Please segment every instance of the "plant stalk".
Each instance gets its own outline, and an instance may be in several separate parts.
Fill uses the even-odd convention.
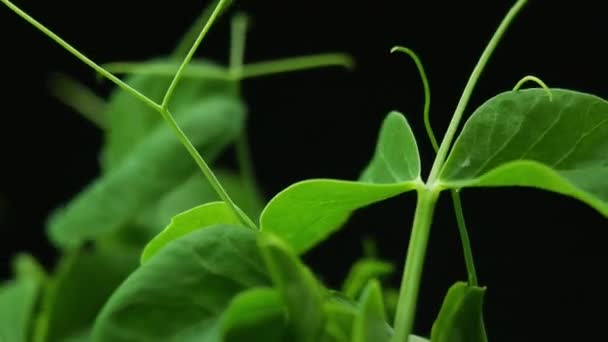
[[[435,205],[439,195],[438,191],[433,190],[423,187],[418,192],[416,209],[403,273],[394,324],[395,328],[395,333],[393,337],[393,341],[398,342],[406,342],[411,333],[414,321],[417,301],[426,251]]]
[[[470,76],[455,110],[454,114],[447,129],[434,161],[427,183],[431,187],[433,187],[438,178],[452,143],[469,100],[480,76],[495,49],[512,21],[520,10],[526,4],[527,0],[518,0],[509,11],[502,21],[484,50],[473,71]]]
[[[401,284],[394,325],[395,329],[394,342],[406,342],[412,332],[421,277],[434,208],[441,188],[438,184],[438,178],[471,95],[482,72],[506,30],[517,14],[528,0],[518,0],[509,11],[500,24],[482,54],[469,78],[440,146],[430,172],[425,188],[419,191],[417,205]]]

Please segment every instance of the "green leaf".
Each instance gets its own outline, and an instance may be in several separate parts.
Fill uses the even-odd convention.
[[[31,256],[23,254],[16,258],[14,263],[16,274],[16,278],[2,283],[0,283],[0,342],[26,342],[30,340],[31,332],[31,327],[34,322],[34,313],[40,290],[43,285],[44,277],[42,269]]]
[[[253,288],[237,295],[229,305],[222,317],[222,340],[225,342],[257,341],[262,342],[283,341],[283,337],[285,333],[287,315],[281,297],[277,290],[270,288]]]
[[[137,267],[138,255],[135,251],[130,251],[95,247],[95,250],[88,250],[80,249],[69,252],[62,257],[44,293],[40,315],[36,331],[36,342],[51,341],[63,341],[69,339],[76,339],[78,335],[85,334],[91,327],[101,309],[112,293],[129,274]]]
[[[103,115],[106,119],[107,125],[104,148],[102,154],[102,164],[105,172],[120,165],[136,148],[138,144],[146,139],[151,132],[163,123],[160,114],[135,97],[117,87],[109,100]],[[188,112],[190,107],[207,99],[218,96],[235,97],[237,93],[235,82],[212,79],[184,79],[178,85],[172,98],[170,108],[176,120]],[[161,76],[155,75],[134,75],[128,77],[125,82],[156,102],[160,103],[174,75]],[[197,67],[222,70],[222,68],[207,61],[198,61],[191,62],[191,67]],[[154,59],[160,62],[167,59]]]
[[[219,196],[204,177],[198,169],[188,179],[161,198],[158,202],[147,209],[138,217],[137,223],[150,231],[156,231],[161,229],[166,226],[175,215],[202,204],[220,200]],[[236,204],[241,209],[251,218],[258,218],[264,202],[256,190],[249,187],[243,177],[231,170],[218,168],[214,172],[217,178]]]
[[[369,164],[365,169],[360,177],[360,181],[369,183],[380,184],[386,184],[409,183],[420,181],[420,159],[417,144],[412,131],[405,117],[400,113],[393,111],[388,114],[383,123],[374,156]]]
[[[465,125],[440,175],[440,182],[444,187],[455,188],[469,187],[524,186],[538,188],[570,196],[586,203],[608,217],[608,129],[608,102],[596,96],[570,90],[551,89],[552,101],[544,89],[530,89],[502,93],[489,100],[477,109]]]
[[[285,241],[298,253],[304,253],[328,237],[342,226],[355,210],[417,188],[421,186],[419,156],[413,134],[403,115],[392,111],[383,122],[374,158],[362,173],[359,182],[327,179],[315,179],[302,181],[288,187],[272,198],[263,211],[260,218],[262,230],[275,234]]]
[[[322,287],[315,278],[311,271],[299,261],[295,253],[283,242],[276,237],[269,234],[259,234],[258,244],[270,275],[274,284],[280,293],[287,309],[290,330],[293,334],[289,340],[310,342],[317,341],[323,327],[324,321],[323,308],[324,292]]]
[[[457,282],[448,290],[438,316],[432,327],[431,338],[432,342],[487,342],[483,320],[482,306],[485,293],[485,288],[470,286],[464,282]]]
[[[143,264],[169,243],[195,230],[218,224],[235,225],[241,225],[240,221],[225,202],[210,202],[191,209],[179,214],[172,219],[169,225],[146,245],[141,256],[141,263]]]
[[[49,222],[49,233],[51,240],[59,246],[71,248],[77,246],[86,240],[109,234],[127,225],[145,208],[157,202],[161,197],[186,180],[197,167],[169,127],[161,125],[130,153],[129,158],[83,190],[64,208],[55,212]],[[200,102],[188,109],[187,113],[183,114],[179,123],[194,144],[209,161],[214,159],[224,147],[238,135],[242,128],[244,117],[242,104],[230,97],[216,97]]]
[[[360,300],[360,307],[353,324],[353,342],[376,342],[389,341],[393,333],[392,329],[386,320],[385,311],[382,298],[382,291],[378,281],[372,279],[368,284],[364,290]]]
[[[358,297],[368,282],[373,279],[378,279],[390,275],[394,270],[394,266],[390,263],[376,259],[369,258],[365,258],[359,260],[353,265],[342,286],[342,292],[348,297],[354,299]]]
[[[98,317],[94,326],[92,340],[101,342],[110,341],[116,342],[125,341],[199,341],[220,341],[221,329],[220,325],[221,315],[236,295],[249,288],[268,285],[269,281],[256,245],[256,233],[244,227],[217,225],[187,234],[169,244],[127,278],[111,297]]]

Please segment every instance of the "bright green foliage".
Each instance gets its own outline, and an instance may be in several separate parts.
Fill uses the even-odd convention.
[[[226,342],[239,342],[243,341],[260,342],[265,342],[284,341],[287,315],[281,296],[276,289],[259,287],[245,291],[236,296],[229,305],[224,314],[222,320],[222,339]]]
[[[436,342],[487,342],[483,320],[482,310],[485,288],[470,286],[463,282],[457,282],[449,289],[437,318],[433,325],[431,333],[431,341]]]
[[[326,179],[316,179],[299,182],[283,190],[270,201],[262,212],[260,221],[262,229],[277,235],[299,253],[303,253],[321,242],[343,225],[355,210],[417,188],[421,184],[419,156],[411,130],[404,117],[396,112],[391,112],[384,121],[374,157],[362,174],[360,182]]]
[[[166,126],[159,126],[140,143],[120,165],[108,172],[105,176],[94,181],[64,208],[54,214],[49,223],[49,233],[52,240],[60,246],[74,248],[84,241],[109,234],[130,223],[143,209],[155,203],[165,194],[185,181],[194,171],[196,167],[172,132]],[[180,123],[183,129],[192,139],[193,144],[199,147],[204,154],[210,157],[218,155],[222,148],[238,135],[242,128],[244,108],[239,102],[229,98],[217,97],[193,104],[181,118]]]
[[[371,279],[379,279],[387,276],[394,272],[394,266],[390,263],[381,260],[370,258],[365,258],[357,261],[351,268],[342,286],[342,293],[349,298],[354,299],[358,297]]]
[[[244,290],[254,287],[269,285],[269,280],[257,249],[255,232],[244,227],[221,225],[217,225],[204,229],[196,230],[170,243],[156,255],[130,275],[126,280],[113,294],[98,317],[93,332],[92,341],[219,341],[221,315],[235,296]]]
[[[402,114],[393,111],[387,115],[383,122],[376,147],[375,153],[371,161],[364,171],[360,178],[361,182],[377,184],[400,184],[404,183],[413,186],[420,181],[420,159],[415,137],[406,119]]]
[[[361,296],[359,305],[360,307],[353,325],[353,342],[378,342],[389,341],[392,335],[392,329],[386,320],[385,311],[383,303],[382,292],[379,282],[373,280],[368,283]]]
[[[145,246],[141,258],[141,263],[144,263],[162,248],[172,241],[177,239],[195,230],[218,224],[235,225],[240,225],[240,221],[234,214],[225,202],[210,202],[205,204],[198,206],[179,214],[172,218],[171,223]]]
[[[138,265],[138,256],[136,252],[113,249],[107,250],[98,248],[94,250],[78,249],[63,256],[44,290],[36,331],[36,342],[50,341],[59,341],[83,334],[88,334],[97,315],[106,301],[126,276],[132,272]]]
[[[396,111],[388,114],[382,125],[373,158],[356,181],[317,179],[300,181],[277,194],[260,213],[263,201],[256,187],[243,133],[246,111],[239,97],[238,79],[329,65],[351,66],[352,60],[338,53],[243,64],[246,21],[242,15],[234,20],[229,69],[204,61],[189,62],[212,23],[231,1],[216,0],[168,58],[106,65],[113,72],[128,73],[125,83],[98,65],[7,0],[0,1],[89,66],[119,86],[106,105],[86,91],[78,92],[70,80],[58,79],[56,95],[88,117],[105,132],[101,157],[102,175],[49,219],[49,236],[64,253],[54,274],[48,277],[27,255],[17,260],[17,278],[0,286],[0,342],[91,341],[184,341],[221,342],[226,341],[429,342],[412,334],[425,252],[437,200],[442,190],[468,187],[529,186],[572,196],[608,216],[608,102],[594,95],[561,89],[549,89],[537,77],[525,76],[514,89],[491,98],[473,113],[455,143],[451,145],[478,78],[506,29],[527,0],[518,0],[498,27],[470,77],[440,147],[429,123],[430,91],[422,65],[415,53],[404,46],[392,49],[410,54],[420,71],[425,92],[424,123],[437,154],[426,182],[421,179],[418,146],[406,118]],[[355,210],[414,189],[419,196],[400,289],[381,290],[379,279],[393,272],[393,265],[369,257],[355,263],[340,292],[326,289],[298,258],[343,226]],[[453,194],[470,283],[457,282],[448,292],[430,335],[433,342],[487,342],[482,312],[485,289],[478,287],[458,193]],[[223,170],[215,175],[209,167],[232,142],[236,145],[241,174]],[[526,80],[534,80],[546,89],[517,90]],[[262,232],[258,234],[250,217],[259,217]],[[149,241],[141,256],[141,265],[136,269],[141,247]]]
[[[596,96],[569,90],[550,89],[552,100],[543,89],[531,89],[499,94],[478,108],[463,129],[441,174],[441,180],[447,187],[512,186],[530,186],[563,194],[579,199],[608,217],[608,129],[608,102]]]
[[[321,333],[324,323],[323,308],[324,290],[315,278],[311,271],[299,261],[295,253],[284,243],[276,237],[266,233],[259,235],[258,244],[273,283],[278,290],[286,306],[290,333],[289,340],[294,341],[310,342],[317,341]]]

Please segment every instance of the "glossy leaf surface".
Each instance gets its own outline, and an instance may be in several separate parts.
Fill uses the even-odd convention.
[[[608,102],[596,96],[570,90],[550,89],[552,99],[544,89],[529,89],[499,94],[479,107],[467,122],[457,140],[440,176],[441,181],[445,186],[455,188],[469,187],[520,186],[534,187],[570,196],[583,201],[608,217],[608,126]]]
[[[483,301],[485,293],[485,288],[470,286],[463,282],[457,282],[448,290],[438,316],[432,327],[431,338],[432,342],[487,342],[483,320]]]
[[[93,341],[218,341],[221,333],[221,316],[236,295],[249,288],[269,285],[270,281],[265,270],[256,245],[256,233],[250,229],[235,226],[217,225],[185,235],[169,244],[127,278],[110,299],[97,319],[93,332]]]
[[[341,227],[355,210],[416,188],[421,185],[419,156],[412,132],[404,117],[399,113],[391,112],[384,121],[374,157],[362,174],[359,181],[349,181],[326,179],[313,179],[296,183],[283,190],[271,200],[261,214],[261,228],[278,236],[285,241],[298,253],[305,252],[325,239]]]

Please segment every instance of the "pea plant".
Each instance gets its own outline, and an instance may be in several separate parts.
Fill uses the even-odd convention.
[[[103,128],[106,141],[101,152],[102,174],[72,200],[50,216],[47,226],[50,240],[64,252],[54,272],[48,275],[31,257],[22,254],[15,259],[15,278],[0,287],[0,341],[292,341],[417,342],[488,341],[483,320],[484,288],[478,281],[458,191],[473,187],[533,187],[575,198],[608,217],[608,102],[597,96],[567,89],[550,88],[534,76],[525,76],[511,90],[495,95],[477,108],[459,130],[469,100],[480,75],[504,33],[527,1],[518,0],[506,15],[483,52],[468,81],[443,139],[438,142],[429,123],[430,91],[422,63],[412,50],[398,45],[391,50],[411,57],[419,71],[425,90],[424,123],[436,155],[428,177],[422,178],[417,142],[405,116],[393,110],[382,122],[374,155],[357,180],[311,179],[294,183],[266,202],[260,194],[247,152],[245,106],[240,98],[239,79],[267,74],[331,65],[350,66],[350,58],[338,53],[249,64],[243,64],[245,17],[235,16],[229,68],[192,58],[208,30],[229,4],[220,0],[204,13],[169,58],[98,65],[8,0],[1,2],[104,77],[118,85],[102,112],[73,99],[89,96],[65,78],[57,81],[56,94]],[[400,287],[394,290],[382,285],[382,277],[392,271],[392,265],[375,258],[372,252],[355,264],[340,289],[329,288],[299,258],[340,229],[356,210],[409,191],[416,191],[417,201]],[[449,192],[453,201],[468,277],[450,287],[428,337],[413,331],[422,270],[436,202],[443,191]],[[239,171],[216,168],[213,163],[227,146],[236,145]],[[540,85],[536,88],[520,89],[528,80]],[[115,75],[120,73],[127,74],[125,82]]]

